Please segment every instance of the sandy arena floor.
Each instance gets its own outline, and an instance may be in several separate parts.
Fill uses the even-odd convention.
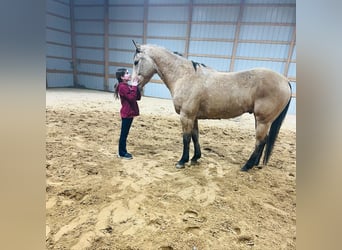
[[[46,249],[142,249],[181,250],[272,249],[296,249],[296,117],[289,115],[282,127],[272,155],[268,165],[253,169],[249,173],[239,172],[240,168],[248,158],[254,147],[254,120],[252,115],[247,114],[235,119],[225,120],[199,120],[200,138],[202,153],[199,165],[189,166],[182,170],[177,170],[174,166],[182,153],[181,125],[170,100],[143,97],[139,103],[141,115],[134,120],[128,140],[128,149],[135,158],[129,161],[118,159],[116,155],[120,126],[119,108],[121,103],[113,98],[113,93],[97,91],[69,89],[47,89],[46,97]]]

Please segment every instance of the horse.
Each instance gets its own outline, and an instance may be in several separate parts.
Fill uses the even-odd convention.
[[[197,164],[201,156],[199,138],[198,119],[227,119],[237,117],[245,113],[254,114],[255,122],[255,147],[249,158],[240,170],[247,171],[255,166],[258,166],[262,155],[264,152],[263,164],[267,165],[280,129],[290,104],[292,92],[290,83],[286,77],[272,70],[265,68],[256,68],[235,72],[220,72],[203,64],[191,61],[177,53],[172,52],[163,47],[150,44],[139,44],[132,40],[136,48],[133,61],[132,79],[138,82],[138,86],[141,90],[150,80],[154,74],[158,74],[160,78],[169,90],[171,95],[176,113],[180,115],[183,135],[183,153],[175,167],[179,169],[184,168],[189,159],[189,150],[191,139],[194,145],[194,154],[191,160],[191,164]]]

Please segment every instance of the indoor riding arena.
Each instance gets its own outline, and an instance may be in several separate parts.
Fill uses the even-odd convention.
[[[46,66],[46,249],[123,249],[140,250],[159,249],[164,250],[287,249],[296,249],[296,18],[296,2],[292,0],[215,0],[211,1],[197,0],[46,0]],[[121,121],[120,113],[121,103],[114,96],[115,73],[118,68],[126,68],[132,74],[133,56],[136,51],[132,39],[141,44],[155,44],[179,53],[189,60],[202,63],[220,72],[233,72],[259,67],[269,68],[287,77],[292,87],[292,94],[290,106],[277,138],[268,164],[255,167],[246,172],[240,171],[255,147],[255,123],[253,114],[246,113],[241,116],[229,119],[199,120],[199,139],[202,155],[197,164],[188,163],[181,170],[175,167],[182,154],[183,145],[181,118],[175,111],[170,93],[157,73],[143,89],[142,98],[138,101],[140,115],[135,117],[127,140],[127,148],[134,158],[130,160],[117,158]],[[195,151],[190,144],[190,157]]]

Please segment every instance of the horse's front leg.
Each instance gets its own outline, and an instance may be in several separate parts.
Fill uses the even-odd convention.
[[[181,159],[177,162],[176,167],[176,168],[180,169],[185,167],[185,163],[189,161],[189,147],[191,139],[191,133],[183,133],[183,153]]]
[[[176,168],[180,169],[185,167],[185,163],[189,161],[189,149],[192,136],[192,133],[194,121],[193,119],[189,118],[183,114],[181,114],[181,120],[183,131],[183,151],[181,159],[177,162],[176,167]]]
[[[199,120],[195,119],[193,128],[192,133],[192,138],[194,145],[194,155],[191,160],[191,164],[197,164],[197,161],[200,157],[201,159],[201,151],[199,141],[199,136],[198,121]]]

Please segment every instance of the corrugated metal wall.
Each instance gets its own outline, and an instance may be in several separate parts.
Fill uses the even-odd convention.
[[[72,68],[71,24],[70,17],[69,0],[59,1],[48,0],[46,6],[46,39],[47,43],[46,48],[47,57],[46,64],[47,70],[46,74],[47,80],[47,87],[70,87],[74,86],[74,80]]]
[[[131,69],[134,48],[131,40],[133,39],[140,43],[149,43],[156,44],[181,53],[188,59],[203,63],[220,71],[236,71],[256,67],[267,67],[287,76],[290,80],[295,94],[296,88],[296,55],[295,51],[296,29],[296,4],[295,0],[160,0],[69,0],[47,0],[47,87],[58,87],[81,86],[86,88],[113,91],[114,75],[117,68],[124,67]],[[145,88],[144,95],[165,98],[170,98],[169,92],[156,75]],[[294,97],[289,113],[295,113],[295,99]]]

